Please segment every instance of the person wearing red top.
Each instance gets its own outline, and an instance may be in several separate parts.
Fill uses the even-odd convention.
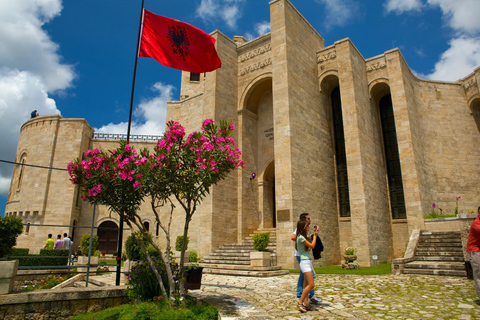
[[[478,304],[480,304],[480,206],[478,208],[478,213],[477,217],[471,225],[470,230],[469,236],[467,242],[467,247],[466,251],[471,263],[474,283],[475,285],[477,295],[479,300],[475,301]]]

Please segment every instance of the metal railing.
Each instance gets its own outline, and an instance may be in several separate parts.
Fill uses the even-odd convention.
[[[99,133],[94,133],[93,135],[93,139],[115,140],[127,140],[127,134],[121,134]],[[130,141],[134,140],[137,141],[156,141],[160,140],[163,136],[164,135],[140,135],[130,134]]]

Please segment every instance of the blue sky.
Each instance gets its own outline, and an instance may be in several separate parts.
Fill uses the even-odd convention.
[[[140,12],[141,0],[92,0],[72,1],[50,0],[0,0],[0,135],[0,160],[14,161],[20,128],[34,108],[40,115],[59,114],[66,118],[85,118],[97,132],[126,133]],[[399,48],[413,72],[420,78],[449,81],[455,81],[470,74],[480,63],[480,0],[396,0],[374,1],[348,0],[290,0],[325,40],[326,47],[341,39],[349,37],[365,59],[372,57],[394,48]],[[187,22],[209,33],[217,29],[232,39],[235,34],[251,39],[269,31],[269,0],[193,0],[171,1],[145,0],[145,8],[154,13]],[[133,134],[162,134],[164,129],[166,101],[179,100],[181,71],[167,68],[150,58],[139,58],[134,103]],[[11,178],[13,165],[0,163],[0,212],[3,216]]]

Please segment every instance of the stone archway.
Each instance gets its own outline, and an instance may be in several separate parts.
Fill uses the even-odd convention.
[[[246,166],[243,171],[247,173],[250,179],[248,184],[241,183],[240,187],[242,191],[241,198],[239,202],[239,240],[256,229],[264,227],[272,228],[274,224],[273,213],[274,203],[273,194],[273,170],[270,181],[263,179],[264,173],[274,159],[274,133],[273,110],[272,79],[270,74],[265,74],[255,79],[246,87],[241,99],[241,107],[239,111],[239,124],[241,128],[239,141],[242,157],[246,162]],[[257,178],[250,178],[254,173]]]
[[[271,161],[266,168],[260,177],[258,182],[259,192],[259,212],[261,212],[261,219],[260,228],[276,228],[275,188],[275,168],[274,161]]]

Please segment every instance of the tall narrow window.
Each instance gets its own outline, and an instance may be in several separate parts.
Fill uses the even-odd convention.
[[[390,93],[381,99],[379,104],[380,110],[383,134],[384,144],[386,159],[387,170],[391,210],[393,219],[406,219],[406,212],[403,186],[400,162],[394,115],[392,102]]]
[[[20,189],[23,176],[24,170],[25,159],[26,158],[22,157],[23,159],[21,160],[20,171],[18,181],[17,187],[18,191]]]
[[[340,217],[351,217],[349,197],[348,178],[347,167],[343,121],[342,111],[341,107],[340,90],[337,86],[333,91],[331,96],[332,100],[332,106],[334,125],[335,147],[336,161],[337,175],[338,197],[340,213]]]

